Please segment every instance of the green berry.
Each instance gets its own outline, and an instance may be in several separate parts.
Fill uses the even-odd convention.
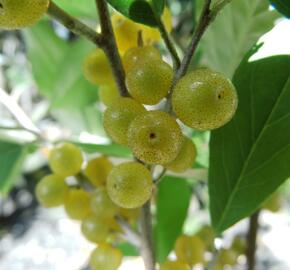
[[[93,250],[93,251],[90,257],[90,262],[89,262],[91,270],[117,270],[120,265],[121,265],[122,257],[122,253],[117,249],[107,244],[101,243],[103,244],[99,244],[97,248]]]
[[[97,187],[104,186],[106,185],[107,178],[109,174],[113,167],[113,165],[109,159],[105,156],[101,156],[90,160],[87,165],[84,171],[84,174],[93,185]]]
[[[180,128],[175,119],[168,115],[167,113],[159,111],[149,111],[136,117],[131,124],[128,131],[128,143],[134,154],[139,160],[149,164],[167,164],[175,159],[180,151],[183,140],[183,136]]]
[[[281,194],[279,192],[275,192],[263,203],[262,208],[274,213],[278,212],[281,208],[283,203],[282,200]]]
[[[238,255],[236,251],[229,249],[221,249],[219,253],[218,259],[218,263],[222,264],[223,265],[235,265],[237,263],[237,259]]]
[[[20,0],[22,1],[16,0],[0,0],[0,28],[7,29],[17,29],[22,28],[33,25],[35,23],[45,14],[48,8],[49,4],[49,0]]]
[[[113,202],[119,206],[125,208],[134,208],[141,207],[144,203],[150,199],[152,191],[153,183],[152,177],[148,169],[141,164],[136,162],[126,162],[128,163],[123,163],[113,168],[108,178],[107,187],[108,193]]]
[[[49,158],[49,164],[53,172],[60,175],[65,176],[71,176],[77,174],[80,170],[82,165],[83,159],[81,151],[78,147],[72,144],[68,143],[64,143],[55,147],[51,152]]]
[[[130,98],[121,97],[107,108],[104,114],[103,123],[105,129],[108,135],[116,142],[120,144],[127,145],[127,134],[129,126],[132,121],[137,116],[147,111],[141,104]]]
[[[189,236],[181,235],[177,240],[175,244],[175,252],[178,259],[179,260],[190,265],[194,265],[199,263],[203,263],[204,261],[205,246],[202,240],[197,236]]]
[[[64,204],[66,212],[71,219],[81,220],[85,218],[90,212],[90,194],[87,192],[81,189],[70,189],[67,196],[66,196]]]
[[[204,225],[197,233],[196,235],[202,239],[207,248],[207,249],[212,250],[214,247],[215,234],[211,226],[207,225]]]
[[[115,84],[111,84],[113,85],[104,85],[100,86],[99,91],[99,96],[101,101],[104,105],[109,106],[113,104],[119,97],[119,93],[117,88]]]
[[[190,266],[187,264],[183,262],[177,261],[167,261],[161,265],[160,270],[191,270]]]
[[[134,67],[135,64],[140,62],[141,61],[152,61],[157,60],[161,61],[162,59],[161,55],[159,51],[159,50],[152,46],[145,46],[143,47],[133,47],[126,51],[123,57],[123,64],[126,71],[127,72]]]
[[[168,164],[166,164],[166,168],[167,168],[172,171],[177,172],[182,172],[192,167],[192,166],[197,154],[196,147],[192,140],[186,137],[185,136],[180,150],[177,156],[173,161]]]
[[[159,103],[168,93],[172,84],[173,72],[172,68],[166,63],[160,60],[152,60],[150,61],[141,61],[137,63],[128,71],[126,79],[126,84],[129,92],[134,99],[143,104],[152,105]]]
[[[48,208],[50,207],[54,207],[59,206],[63,204],[68,192],[68,187],[66,183],[64,178],[58,175],[51,174],[51,175],[46,176],[40,180],[36,186],[36,191],[35,189],[36,196],[41,205]]]
[[[96,189],[92,195],[90,204],[91,206],[92,212],[97,216],[104,218],[111,218],[117,214],[118,208],[112,201],[109,197],[106,189],[102,187],[103,188],[100,188]]]
[[[96,243],[101,243],[105,241],[109,235],[109,229],[105,221],[99,217],[96,216],[92,214],[91,214],[84,218],[81,225],[81,230],[83,235],[90,241]]]
[[[207,69],[199,69],[184,76],[177,84],[173,92],[172,101],[173,109],[177,116],[185,125],[198,130],[210,130],[218,128],[224,125],[232,119],[236,111],[238,102],[237,94],[235,88],[229,79],[225,78],[222,74],[211,71]]]

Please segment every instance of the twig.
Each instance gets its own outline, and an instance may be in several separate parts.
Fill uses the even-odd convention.
[[[105,0],[96,0],[96,3],[99,15],[100,22],[101,26],[101,30],[103,49],[107,56],[110,62],[111,67],[113,71],[118,88],[121,96],[129,96],[125,83],[125,72],[122,63],[120,55],[118,50],[116,41],[112,26],[107,3]]]
[[[142,208],[141,211],[140,223],[141,237],[142,241],[141,242],[141,254],[143,258],[146,270],[155,270],[155,257],[153,244],[152,233],[152,229],[151,210],[150,208],[151,204],[149,200]]]
[[[129,242],[138,248],[140,248],[141,242],[141,237],[130,225],[129,223],[122,218],[118,216],[116,218],[117,223],[121,226],[119,227],[121,227],[124,234],[124,238]]]
[[[246,253],[247,259],[247,270],[253,270],[255,269],[256,259],[255,252],[256,254],[257,236],[259,228],[259,211],[258,211],[252,215],[249,219],[249,226],[247,238],[247,249]]]
[[[11,96],[7,94],[4,90],[0,88],[0,101],[14,117],[17,121],[21,127],[22,127],[26,130],[34,134],[38,137],[41,137],[41,133],[39,129],[26,114],[23,110]]]
[[[101,35],[77,19],[73,17],[67,13],[59,7],[52,1],[50,1],[48,10],[47,12],[50,16],[63,25],[72,32],[76,34],[84,37],[91,41],[98,46],[102,47],[102,42]]]
[[[167,171],[168,170],[164,167],[159,175],[154,179],[154,183],[157,185],[160,183],[164,175],[165,175]]]
[[[166,46],[171,56],[174,66],[176,70],[180,67],[180,60],[174,45],[170,39],[169,35],[162,21],[159,16],[155,16],[157,23],[158,28]]]

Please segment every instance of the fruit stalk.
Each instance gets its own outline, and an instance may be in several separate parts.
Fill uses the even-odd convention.
[[[119,91],[120,95],[124,97],[129,96],[125,83],[125,73],[119,52],[117,46],[115,36],[113,30],[107,3],[103,0],[96,0],[96,4],[99,16],[101,28],[102,47],[109,60]]]
[[[149,200],[142,208],[141,211],[140,223],[141,237],[141,254],[143,258],[146,270],[155,270],[155,258],[153,245],[152,232],[152,223],[151,212],[150,208],[151,204]]]
[[[246,253],[247,259],[247,270],[254,270],[255,268],[256,261],[256,257],[257,237],[258,232],[259,228],[259,216],[260,212],[258,211],[252,215],[249,219],[249,228],[247,238],[247,249]]]

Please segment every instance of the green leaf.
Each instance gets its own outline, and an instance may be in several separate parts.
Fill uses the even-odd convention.
[[[207,66],[226,75],[231,78],[246,53],[258,40],[262,35],[272,29],[275,21],[279,16],[278,12],[269,10],[269,4],[267,1],[255,0],[234,0],[223,9],[210,27],[209,27],[202,40],[201,47],[202,53],[201,65]]]
[[[144,24],[151,26],[155,26],[157,25],[155,17],[155,13],[157,16],[161,16],[164,8],[164,4],[165,4],[164,0],[108,0],[108,1],[114,8],[125,16],[135,21],[136,22]]]
[[[1,162],[0,171],[0,192],[6,193],[9,191],[13,184],[16,180],[20,173],[21,167],[24,160],[24,158],[27,152],[27,148],[25,146],[13,143],[0,141],[0,158]]]
[[[129,243],[125,242],[127,243],[122,243],[117,246],[119,250],[123,253],[124,256],[139,256],[139,252],[137,248]]]
[[[133,155],[132,154],[129,148],[126,147],[118,144],[107,144],[109,145],[101,144],[93,144],[85,143],[73,142],[77,145],[83,149],[83,151],[87,152],[88,153],[99,153],[110,156],[121,157],[130,157]]]
[[[25,35],[28,47],[28,56],[32,66],[32,71],[40,92],[46,96],[51,101],[53,108],[71,108],[75,109],[85,107],[97,100],[97,88],[85,80],[82,71],[82,63],[84,58],[93,47],[90,43],[82,39],[69,42],[57,37],[48,21],[42,21],[25,31]]]
[[[240,66],[234,76],[234,83],[237,89],[239,98],[239,104],[237,112],[233,120],[224,127],[212,132],[211,136],[210,147],[209,190],[210,200],[210,210],[213,225],[218,234],[243,218],[253,213],[269,195],[275,191],[290,175],[290,108],[289,104],[290,96],[290,56],[276,56],[249,63],[245,60]]]
[[[88,18],[92,19],[96,19],[97,15],[95,1],[89,0],[54,0],[55,3],[63,9],[70,14],[74,16]]]
[[[157,257],[157,262],[163,262],[167,257],[170,252],[173,248],[177,237],[181,234],[183,225],[186,218],[191,196],[191,191],[189,186],[185,179],[174,177],[166,176],[161,182],[158,187],[157,202],[157,206],[156,225],[154,229],[155,241]]]
[[[270,3],[281,13],[287,17],[290,18],[290,1],[288,0],[270,0]]]

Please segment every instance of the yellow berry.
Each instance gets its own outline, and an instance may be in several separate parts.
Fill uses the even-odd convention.
[[[247,243],[245,238],[240,236],[235,236],[232,242],[231,249],[238,253],[239,254],[245,254],[247,247]]]
[[[17,29],[22,28],[33,25],[35,23],[45,14],[49,5],[49,0],[20,0],[22,1],[16,0],[0,0],[0,28],[9,29]]]
[[[229,249],[221,249],[219,253],[218,259],[218,263],[222,264],[223,265],[235,265],[237,262],[238,253],[233,250]]]
[[[274,213],[278,212],[281,209],[282,205],[282,198],[280,193],[278,192],[276,192],[273,194],[263,203],[262,208],[265,209]]]
[[[46,176],[40,180],[36,186],[36,191],[35,189],[36,196],[41,205],[48,208],[50,207],[54,207],[62,205],[68,192],[68,187],[66,183],[64,178],[58,175],[53,174],[51,175]]]
[[[211,226],[207,225],[205,225],[198,231],[196,235],[202,239],[207,248],[207,249],[212,250],[214,247],[215,234]]]
[[[93,250],[93,251],[90,257],[90,266],[91,270],[117,270],[118,268],[121,264],[122,258],[122,254],[119,250],[115,248],[110,245],[102,243],[103,244],[99,244],[97,248]]]
[[[173,70],[168,64],[163,61],[157,60],[153,60],[149,61],[140,61],[137,63],[128,71],[126,79],[126,84],[129,92],[134,99],[141,103],[149,105],[153,105],[159,103],[168,93],[170,89],[172,81],[173,75]]]
[[[84,174],[93,185],[97,187],[106,185],[107,178],[109,174],[113,167],[113,165],[109,159],[105,156],[101,156],[90,160],[87,165],[84,171]]]
[[[161,265],[160,270],[189,270],[191,269],[189,265],[183,262],[177,261],[167,261]]]
[[[170,116],[166,113],[161,111],[149,111],[136,117],[131,124],[128,131],[128,143],[134,154],[139,160],[149,164],[167,164],[176,158],[181,148],[183,137],[181,130],[175,119]]]
[[[82,234],[90,241],[96,243],[101,243],[105,241],[109,235],[109,229],[106,223],[103,219],[92,214],[90,214],[82,220],[81,227]]]
[[[140,215],[140,208],[126,209],[128,208],[119,208],[119,213],[121,217],[129,221],[130,222],[135,222],[138,218]]]
[[[136,24],[132,21],[128,19],[124,16],[120,14],[116,13],[112,15],[112,23],[114,32],[116,39],[117,45],[120,52],[123,53],[129,49],[137,46],[138,34],[139,28],[138,30],[137,24]]]
[[[159,51],[159,50],[152,46],[145,46],[143,47],[133,47],[126,51],[123,57],[123,64],[126,72],[127,72],[137,63],[141,61],[148,61],[157,60],[161,61],[162,59],[161,55]]]
[[[184,76],[177,84],[173,92],[172,101],[173,109],[177,116],[185,125],[198,130],[210,130],[218,128],[224,125],[231,120],[234,115],[235,114],[238,102],[237,94],[235,88],[229,79],[225,78],[222,74],[211,71],[207,69],[199,69]]]
[[[109,61],[106,56],[104,52],[100,49],[97,48],[90,52],[85,59],[83,65],[83,72],[86,79],[90,82],[97,85],[102,85],[113,84],[114,80],[111,67]]]
[[[111,84],[113,85],[106,85],[100,86],[99,91],[99,97],[101,101],[104,105],[109,106],[115,101],[119,98],[119,93],[117,88],[115,84]]]
[[[168,164],[166,164],[166,168],[167,168],[172,171],[177,172],[182,172],[192,167],[192,165],[196,157],[196,149],[195,145],[192,140],[186,137],[185,136],[182,144],[181,149],[177,156],[173,161]]]
[[[90,212],[90,197],[89,193],[81,189],[70,189],[67,196],[66,196],[64,204],[66,212],[71,219],[81,220],[85,218]]]
[[[105,129],[108,135],[117,143],[127,145],[127,134],[129,126],[133,119],[140,114],[146,112],[146,109],[140,104],[133,99],[129,98],[120,97],[120,98],[107,108],[104,114],[103,123]]]
[[[189,236],[181,235],[177,240],[175,244],[175,251],[177,258],[181,261],[189,264],[192,265],[205,262],[204,261],[205,246],[202,240],[197,236]]]
[[[49,163],[50,167],[54,173],[64,176],[71,176],[77,174],[80,170],[82,165],[83,159],[81,151],[78,147],[70,143],[64,143],[54,147],[49,156]]]
[[[136,162],[126,162],[128,163],[123,163],[113,168],[108,178],[107,187],[108,193],[113,202],[114,202],[119,206],[125,208],[134,208],[141,207],[144,203],[150,199],[153,185],[153,181],[150,173],[148,169],[141,164]]]
[[[107,191],[104,187],[103,187],[96,189],[92,195],[90,204],[91,206],[92,212],[97,216],[104,218],[112,218],[117,213],[118,209],[117,207],[108,196]]]

